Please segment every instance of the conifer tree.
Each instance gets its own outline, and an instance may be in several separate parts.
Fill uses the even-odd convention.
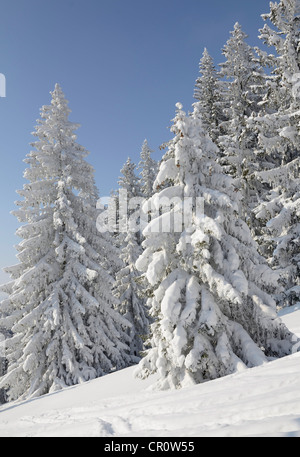
[[[142,290],[144,284],[136,267],[136,261],[142,251],[141,244],[141,229],[140,225],[142,224],[140,207],[143,203],[142,190],[139,178],[135,174],[136,167],[129,157],[121,171],[122,175],[119,180],[120,190],[119,196],[120,200],[121,214],[119,222],[119,227],[121,230],[120,236],[122,240],[120,257],[123,262],[123,265],[118,272],[116,276],[116,283],[114,289],[114,294],[118,298],[119,302],[117,309],[131,324],[129,331],[131,353],[136,361],[140,360],[140,354],[143,349],[143,337],[148,334],[148,330],[149,322]],[[147,167],[151,165],[150,150],[145,141],[143,148],[144,155],[142,159],[144,167],[144,190],[150,192],[151,169]],[[121,209],[126,208],[126,213]],[[124,195],[121,190],[126,191]],[[125,197],[126,201],[122,201]]]
[[[112,370],[122,368],[130,363],[127,329],[130,324],[113,310],[115,299],[111,291],[113,280],[104,267],[108,260],[103,258],[108,249],[108,241],[100,236],[96,229],[96,206],[98,198],[92,167],[85,159],[88,153],[76,140],[75,131],[79,126],[69,121],[70,110],[60,86],[56,85],[52,95],[51,105],[42,107],[40,119],[33,135],[38,139],[32,144],[34,150],[28,154],[25,161],[28,166],[23,176],[29,181],[19,193],[23,199],[17,203],[19,209],[14,213],[22,224],[17,233],[24,240],[17,246],[19,264],[6,269],[13,280],[1,289],[10,295],[2,302],[0,324],[13,334],[5,343],[8,366],[7,373],[1,378],[0,387],[8,388],[8,400],[14,400],[34,397],[95,378]]]
[[[144,348],[144,338],[148,335],[149,329],[149,319],[145,303],[143,288],[146,282],[142,280],[140,272],[136,269],[136,261],[139,255],[142,251],[141,246],[137,246],[137,240],[134,232],[129,230],[124,242],[124,246],[121,252],[121,258],[123,261],[123,266],[116,275],[116,282],[114,292],[119,301],[118,310],[132,325],[129,329],[130,345],[130,352],[136,362],[140,360],[142,352]]]
[[[164,182],[163,189],[150,200],[156,214],[144,231],[144,251],[137,261],[137,267],[144,273],[152,288],[151,314],[156,320],[151,326],[150,348],[140,363],[135,375],[144,378],[153,373],[158,372],[157,387],[161,389],[175,388],[208,380],[232,373],[238,370],[263,364],[271,357],[280,357],[290,353],[297,340],[277,318],[275,303],[267,291],[275,289],[277,277],[258,253],[248,227],[239,216],[240,194],[235,192],[232,178],[224,174],[221,167],[216,162],[217,148],[203,130],[198,104],[194,104],[194,113],[188,117],[182,110],[182,106],[177,103],[177,112],[172,129],[174,135],[162,160],[155,185],[159,186]],[[161,207],[163,199],[169,199],[169,204]],[[182,206],[184,205],[184,218],[182,223]],[[165,230],[169,222],[170,230]]]
[[[299,50],[300,34],[299,24],[300,0],[282,0],[278,3],[270,2],[270,13],[262,15],[265,21],[271,21],[273,28],[266,23],[260,31],[263,42],[270,47],[275,47],[276,53],[269,54],[261,52],[261,59],[272,68],[272,78],[269,79],[268,89],[263,103],[267,106],[266,115],[256,119],[258,135],[261,148],[273,166],[279,166],[287,164],[297,157],[300,146],[299,133],[299,113],[298,115],[300,76],[300,54]]]
[[[6,366],[5,349],[5,338],[6,340],[4,333],[2,329],[0,329],[0,378],[5,375],[6,370]],[[5,403],[6,399],[5,391],[4,389],[0,389],[0,405],[4,403]]]
[[[136,197],[141,197],[141,188],[140,181],[136,174],[136,165],[132,161],[130,157],[129,157],[124,165],[121,170],[122,175],[119,179],[118,183],[121,189],[127,190],[127,196],[129,200]]]
[[[265,76],[253,49],[246,42],[247,35],[243,31],[239,23],[236,23],[230,37],[223,50],[223,54],[226,58],[225,62],[221,64],[221,76],[227,80],[227,88],[224,94],[228,107],[225,111],[227,120],[221,124],[224,133],[219,139],[218,143],[225,157],[222,161],[227,172],[237,180],[236,185],[241,191],[243,195],[243,212],[245,218],[250,225],[251,211],[257,202],[257,187],[259,183],[254,180],[253,172],[259,169],[258,159],[254,152],[257,145],[257,136],[247,124],[248,117],[261,111],[260,104],[264,96]]]
[[[270,264],[281,272],[281,282],[283,286],[283,293],[278,296],[278,306],[292,305],[300,300],[300,284],[299,280],[300,264],[300,246],[299,235],[300,231],[299,208],[300,204],[299,195],[300,179],[299,175],[300,145],[300,51],[300,0],[282,0],[278,3],[270,2],[270,13],[263,15],[264,20],[271,22],[271,26],[266,23],[261,31],[260,38],[269,46],[275,46],[276,53],[268,55],[262,52],[262,56],[272,67],[273,73],[269,83],[269,89],[264,101],[266,108],[266,113],[250,120],[257,130],[260,149],[265,165],[262,171],[257,173],[258,178],[269,186],[269,191],[263,195],[255,213],[265,226],[263,244],[267,245]]]
[[[141,160],[140,161],[138,167],[140,171],[141,179],[141,192],[143,197],[147,199],[153,195],[153,186],[157,173],[157,167],[158,169],[157,162],[151,157],[152,151],[149,147],[148,142],[145,138],[140,155]]]
[[[205,48],[199,64],[200,75],[196,81],[194,93],[194,97],[199,104],[204,127],[209,133],[212,139],[216,142],[220,134],[220,124],[226,119],[221,109],[224,108],[221,94],[223,90],[220,75],[215,68],[213,60],[206,48]]]
[[[134,212],[136,215],[136,220],[138,223],[139,217],[136,209],[142,197],[141,185],[140,180],[136,174],[136,165],[129,157],[121,170],[122,175],[119,178],[118,185],[119,183],[119,226],[120,246],[122,247],[128,230],[129,220],[131,216],[135,217]],[[140,233],[139,229],[136,233],[136,238],[139,245]]]

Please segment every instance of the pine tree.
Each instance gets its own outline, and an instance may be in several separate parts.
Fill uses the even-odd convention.
[[[152,151],[149,147],[148,142],[145,138],[140,155],[141,159],[137,168],[142,171],[140,172],[141,178],[141,191],[144,198],[149,199],[153,194],[153,186],[157,173],[157,167],[158,169],[157,162],[151,157]]]
[[[263,15],[263,19],[271,21],[273,28],[266,23],[261,31],[260,38],[269,46],[274,46],[277,53],[268,55],[262,52],[263,59],[272,66],[273,72],[269,84],[269,89],[265,98],[266,113],[251,120],[257,129],[259,144],[265,165],[257,175],[261,181],[268,184],[270,191],[261,196],[260,205],[255,210],[258,219],[262,221],[265,226],[263,242],[267,246],[270,264],[281,272],[281,282],[285,291],[277,297],[278,306],[292,305],[300,300],[300,284],[299,280],[300,266],[300,241],[299,236],[300,230],[299,209],[300,205],[299,194],[300,179],[299,175],[300,145],[300,40],[300,0],[282,0],[278,3],[270,3],[270,13]]]
[[[260,103],[264,97],[265,75],[253,50],[246,42],[247,35],[243,31],[240,24],[236,23],[229,39],[223,50],[223,54],[226,58],[225,62],[221,64],[221,75],[227,82],[227,88],[224,94],[228,107],[225,111],[227,120],[221,124],[224,133],[219,139],[218,143],[225,156],[222,161],[226,171],[236,179],[236,185],[241,191],[243,195],[243,215],[251,225],[251,211],[257,202],[257,198],[259,183],[254,180],[253,172],[259,170],[259,162],[254,152],[257,146],[257,135],[248,125],[247,120],[253,113],[258,114],[261,110]]]
[[[157,387],[161,389],[176,388],[192,383],[198,383],[232,373],[243,368],[256,366],[265,363],[269,357],[280,357],[291,353],[296,337],[277,319],[275,303],[267,291],[275,289],[277,277],[258,253],[248,227],[239,216],[240,194],[235,192],[232,178],[222,173],[222,168],[216,163],[217,149],[203,129],[198,107],[195,103],[193,115],[187,117],[183,110],[179,103],[172,129],[174,136],[162,161],[156,182],[157,187],[164,181],[164,188],[150,200],[156,215],[145,229],[144,251],[137,262],[137,266],[145,275],[152,287],[151,314],[156,320],[151,326],[150,348],[137,369],[136,375],[143,378],[154,372],[158,373]],[[169,200],[168,204],[162,205],[163,198]]]
[[[5,339],[6,339],[5,335],[5,331],[2,329],[0,329],[0,378],[5,375],[6,371],[6,367],[5,348]],[[0,389],[0,405],[6,402],[6,398],[5,391],[4,389]]]
[[[120,235],[122,240],[120,256],[123,264],[116,276],[116,283],[114,289],[114,294],[118,298],[119,302],[116,309],[132,324],[129,330],[131,354],[135,358],[136,362],[140,360],[140,354],[143,349],[143,337],[148,334],[148,330],[149,322],[142,290],[144,284],[136,267],[135,263],[142,251],[141,244],[142,231],[141,206],[144,200],[139,178],[135,174],[136,167],[129,157],[121,171],[123,176],[119,178],[120,191],[119,195],[120,211],[121,214],[119,224],[121,231]],[[143,188],[150,192],[150,171],[147,166],[151,164],[150,149],[145,141],[143,148],[144,155],[142,159],[145,166],[143,169],[146,186]],[[123,195],[122,191],[127,191]],[[125,209],[126,213],[122,210]]]
[[[222,110],[223,106],[222,99],[222,83],[220,79],[220,75],[215,68],[213,60],[206,48],[205,48],[199,64],[200,75],[196,81],[194,93],[194,97],[199,104],[203,121],[203,125],[210,135],[213,140],[217,141],[220,135],[220,124],[226,119]]]
[[[99,235],[96,228],[96,207],[98,196],[94,181],[93,168],[84,159],[89,153],[76,142],[75,131],[79,126],[69,121],[70,110],[60,86],[56,85],[52,95],[51,105],[41,108],[41,117],[33,135],[38,139],[31,145],[35,148],[26,158],[27,168],[23,176],[29,181],[19,193],[23,200],[16,203],[20,208],[14,213],[22,224],[17,233],[23,240],[17,248],[20,264],[6,269],[13,280],[1,289],[10,295],[1,304],[1,326],[12,332],[12,337],[6,340],[7,374],[0,380],[0,387],[8,388],[8,400],[34,397],[91,379],[115,369],[121,368],[130,363],[127,330],[129,323],[113,310],[115,300],[111,291],[113,280],[103,266],[109,262],[104,257],[108,247],[108,241]]]
[[[118,183],[121,189],[126,190],[128,199],[129,200],[136,197],[141,197],[142,193],[141,190],[140,181],[136,174],[136,165],[132,162],[130,156],[124,165],[121,170],[122,175],[119,179]]]
[[[142,194],[140,181],[136,173],[136,166],[129,157],[121,170],[122,176],[120,176],[118,181],[119,187],[119,231],[121,240],[120,243],[121,248],[123,244],[122,238],[124,239],[128,230],[129,220],[133,214],[137,212],[136,209],[138,205],[142,199]],[[140,231],[137,231],[136,235],[138,241],[140,237]],[[136,220],[138,224],[139,219],[139,215],[136,215]]]
[[[282,0],[278,3],[270,3],[270,13],[263,15],[264,20],[270,20],[275,30],[266,23],[260,31],[260,37],[266,45],[275,47],[276,54],[261,53],[262,60],[272,68],[272,77],[269,81],[269,86],[264,101],[267,108],[266,115],[261,118],[257,119],[257,128],[259,135],[260,146],[271,163],[276,166],[284,165],[297,158],[300,145],[299,134],[299,113],[300,59],[300,25],[300,0]]]
[[[142,279],[140,273],[136,267],[136,261],[139,255],[142,251],[141,247],[137,245],[136,237],[134,232],[129,230],[125,240],[121,255],[124,265],[116,275],[116,282],[114,292],[119,301],[118,310],[131,324],[129,331],[130,341],[130,352],[137,363],[140,359],[144,346],[144,338],[148,335],[149,329],[149,320],[147,312],[143,290],[145,283]]]

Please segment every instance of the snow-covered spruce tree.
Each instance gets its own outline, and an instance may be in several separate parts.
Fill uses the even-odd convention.
[[[126,190],[127,194],[129,200],[136,197],[141,197],[142,195],[140,181],[136,173],[136,165],[132,161],[129,156],[121,171],[122,175],[119,179],[118,183],[121,189]]]
[[[140,161],[138,167],[140,171],[141,179],[141,193],[144,198],[150,198],[153,194],[153,186],[157,173],[158,164],[151,156],[152,152],[153,152],[150,148],[146,139],[145,138],[140,155]]]
[[[119,226],[120,246],[123,247],[124,239],[127,233],[129,219],[133,214],[137,212],[136,209],[139,201],[142,197],[141,185],[139,177],[136,174],[136,165],[129,156],[121,170],[122,176],[120,176],[118,181],[119,187],[119,220],[118,222]],[[136,231],[136,239],[140,245],[140,231]],[[136,220],[138,221],[139,218],[137,214]]]
[[[200,76],[196,80],[194,92],[194,97],[199,103],[204,128],[207,130],[213,140],[217,142],[218,138],[220,135],[220,124],[226,119],[222,111],[224,108],[222,100],[223,84],[220,79],[220,76],[216,69],[212,58],[209,54],[206,48],[205,48],[201,59],[199,65]]]
[[[130,352],[137,363],[140,359],[140,354],[143,349],[143,339],[148,333],[149,322],[142,290],[145,283],[136,267],[136,261],[142,251],[141,242],[141,231],[140,206],[143,200],[140,182],[135,173],[135,165],[129,157],[121,171],[122,175],[119,179],[120,190],[119,195],[120,216],[119,223],[120,236],[122,240],[120,259],[123,261],[123,265],[116,275],[116,282],[114,288],[114,293],[118,300],[117,310],[132,324],[128,331],[130,339]],[[145,161],[149,163],[149,159],[145,157]],[[149,150],[146,151],[146,144],[144,150],[148,154]],[[126,193],[122,193],[125,189]]]
[[[120,313],[132,324],[129,329],[130,345],[130,352],[136,362],[140,360],[142,352],[144,348],[144,340],[149,332],[149,319],[145,303],[144,295],[142,290],[145,285],[145,281],[141,278],[141,274],[137,269],[135,264],[139,254],[142,252],[141,248],[137,243],[136,237],[134,232],[128,229],[128,233],[124,241],[124,245],[121,254],[124,265],[116,275],[116,282],[114,292],[119,301],[117,308]]]
[[[17,233],[23,240],[17,247],[20,264],[6,269],[13,279],[1,289],[10,295],[1,304],[1,325],[13,334],[5,343],[8,366],[7,373],[0,379],[0,387],[8,389],[8,400],[31,398],[91,379],[115,369],[122,368],[130,363],[127,329],[129,323],[112,309],[115,302],[111,289],[113,280],[102,265],[108,263],[104,256],[108,248],[106,239],[100,237],[96,229],[96,205],[98,197],[94,181],[93,168],[84,159],[89,153],[76,142],[75,131],[79,126],[67,120],[70,112],[60,86],[56,85],[52,95],[51,105],[42,107],[41,118],[33,134],[37,139],[32,145],[35,149],[29,153],[25,161],[29,165],[23,176],[29,181],[19,193],[24,200],[17,202],[19,209],[14,212],[22,224]]]
[[[283,0],[278,3],[270,3],[270,13],[263,16],[265,20],[271,21],[273,28],[266,23],[261,32],[260,38],[269,46],[274,46],[277,53],[263,56],[273,66],[273,76],[264,102],[267,108],[265,114],[250,120],[256,127],[258,133],[259,145],[266,165],[264,170],[256,174],[262,182],[269,184],[270,191],[266,195],[262,195],[260,204],[255,211],[257,216],[265,225],[265,232],[263,238],[263,244],[269,248],[267,252],[272,267],[278,269],[281,273],[281,281],[284,287],[284,292],[277,297],[279,307],[293,304],[300,301],[300,284],[299,280],[300,270],[300,210],[299,190],[300,182],[299,172],[300,150],[300,16],[300,0]]]
[[[280,283],[283,287],[276,297],[277,304],[279,308],[293,305],[300,302],[300,195],[299,191],[300,183],[300,178],[293,179],[295,172],[293,169],[294,163],[290,167],[286,166],[281,169],[276,169],[273,173],[269,172],[261,173],[261,178],[274,185],[274,190],[270,192],[260,204],[255,209],[255,213],[258,220],[262,221],[265,226],[262,237],[270,266],[280,274]],[[286,186],[286,190],[282,189]]]
[[[297,338],[277,319],[275,303],[267,291],[275,288],[277,277],[258,253],[248,227],[239,216],[240,201],[231,177],[224,174],[221,167],[216,162],[217,148],[203,130],[197,103],[191,116],[186,116],[181,105],[177,103],[177,112],[172,129],[174,136],[162,161],[156,182],[157,187],[164,183],[161,191],[153,196],[148,203],[157,211],[157,217],[152,219],[144,231],[144,251],[137,262],[137,267],[144,273],[152,287],[151,314],[156,320],[151,326],[150,348],[136,370],[136,375],[143,379],[152,373],[158,372],[157,387],[161,389],[175,388],[192,383],[198,383],[232,373],[238,370],[263,364],[270,357],[280,357],[291,353]],[[182,207],[184,201],[184,222],[182,230]],[[169,205],[161,203],[169,198]],[[165,230],[169,222],[172,230]],[[204,205],[199,211],[199,201]],[[165,227],[159,234],[160,227]]]
[[[272,68],[272,77],[268,82],[268,89],[263,102],[266,107],[266,115],[255,118],[260,146],[268,160],[274,166],[280,166],[288,163],[297,158],[300,146],[299,133],[299,97],[300,75],[300,0],[282,0],[278,3],[270,3],[270,13],[262,16],[267,21],[271,21],[273,28],[266,23],[260,31],[260,37],[264,43],[271,47],[275,47],[276,54],[261,53],[262,60]]]
[[[257,202],[257,184],[252,173],[259,169],[259,163],[254,151],[257,145],[257,137],[255,132],[248,127],[247,120],[250,115],[261,112],[260,103],[263,98],[265,83],[265,76],[253,49],[246,42],[247,35],[243,31],[240,24],[236,23],[230,37],[223,50],[223,54],[226,58],[225,62],[221,64],[221,75],[226,81],[227,89],[224,93],[224,97],[227,101],[227,108],[225,112],[227,120],[221,124],[224,134],[220,136],[218,144],[223,152],[224,157],[222,161],[226,171],[236,179],[236,186],[241,190],[243,197],[243,214],[250,225],[251,210]]]
[[[142,231],[145,226],[149,216],[142,213],[140,208],[143,201],[151,197],[154,192],[153,186],[155,181],[158,169],[158,164],[151,156],[153,152],[150,148],[147,139],[145,139],[142,146],[138,168],[141,176],[137,185],[134,166],[127,161],[127,163],[123,169],[124,178],[131,182],[131,186],[126,186],[124,180],[118,183],[124,188],[131,188],[131,197],[136,203],[133,204],[135,212],[133,212],[133,208],[128,207],[128,229],[121,257],[126,267],[118,274],[118,286],[117,290],[122,304],[120,311],[133,325],[131,332],[131,344],[132,354],[139,356],[144,348],[144,341],[149,332],[149,321],[148,308],[146,307],[148,284],[146,280],[136,268],[136,260],[142,252]],[[131,166],[131,172],[128,172],[128,166]]]
[[[6,367],[5,348],[5,338],[6,340],[5,334],[6,332],[2,329],[0,327],[0,379],[6,372]],[[5,391],[4,389],[0,389],[0,405],[6,402],[6,398]]]

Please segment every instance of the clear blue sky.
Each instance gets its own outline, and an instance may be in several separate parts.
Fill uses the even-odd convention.
[[[60,83],[72,110],[70,119],[83,125],[78,132],[78,141],[90,151],[89,162],[96,168],[96,180],[100,195],[107,196],[116,187],[121,167],[129,155],[137,163],[143,140],[147,138],[150,146],[155,152],[154,157],[160,160],[159,146],[171,137],[168,128],[174,115],[176,102],[182,102],[186,111],[190,110],[193,99],[194,82],[198,75],[198,64],[205,46],[218,64],[224,60],[221,51],[236,21],[240,22],[245,32],[249,35],[248,44],[259,45],[258,30],[263,24],[260,14],[269,12],[269,0],[42,0],[0,0],[0,73],[5,74],[7,86],[6,98],[0,98],[0,121],[1,125],[0,148],[2,158],[0,168],[1,203],[0,250],[0,268],[17,263],[15,245],[20,241],[14,234],[19,222],[9,212],[15,208],[14,202],[18,197],[15,191],[23,187],[24,158],[30,150],[31,134],[38,118],[41,106],[50,103],[50,93],[56,82]],[[0,271],[0,283],[4,281],[4,276]]]

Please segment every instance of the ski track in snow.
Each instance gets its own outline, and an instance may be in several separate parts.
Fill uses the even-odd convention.
[[[76,436],[85,437],[205,437],[276,436],[300,437],[300,352],[255,368],[199,385],[175,391],[158,392],[150,390],[153,379],[142,381],[132,378],[135,366],[92,381],[32,400],[4,405],[0,409],[0,436],[5,437],[21,436],[32,437]],[[282,319],[300,329],[300,310],[296,307],[293,312],[287,312]]]

